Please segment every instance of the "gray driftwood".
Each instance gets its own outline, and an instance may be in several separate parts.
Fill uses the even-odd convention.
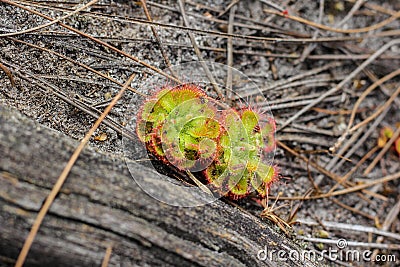
[[[297,244],[279,233],[274,226],[256,217],[243,212],[237,208],[222,201],[195,208],[178,208],[164,204],[150,197],[137,187],[122,159],[102,154],[91,148],[86,148],[75,165],[60,193],[46,216],[27,258],[26,266],[100,266],[107,247],[112,246],[110,266],[244,266],[314,266],[315,263],[300,261],[260,261],[257,257],[257,252],[266,246],[271,250],[301,250]],[[14,263],[39,209],[78,143],[63,134],[39,125],[17,111],[0,105],[0,262],[7,266]],[[137,164],[136,176],[145,177],[153,174],[145,167]]]

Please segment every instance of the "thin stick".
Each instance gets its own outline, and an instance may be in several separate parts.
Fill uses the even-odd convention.
[[[365,154],[361,160],[357,162],[357,164],[345,175],[330,189],[328,193],[332,193],[336,188],[344,183],[362,164],[376,152],[379,148],[378,146],[374,146],[369,152]]]
[[[25,34],[45,28],[57,23],[87,8],[99,1],[100,0],[93,0],[85,5],[84,5],[70,13],[57,19],[54,19],[50,22],[36,27],[30,28],[29,29],[17,32],[8,33],[2,34],[0,34],[0,38],[3,37],[7,37]],[[10,2],[8,1],[3,1],[3,0],[0,2]],[[81,5],[77,5],[77,7],[79,6]]]
[[[337,152],[337,154],[336,151],[331,151],[332,154],[336,154],[336,156],[337,157],[332,158],[329,163],[325,166],[326,169],[331,171],[334,172],[333,168],[339,168],[335,165],[342,155],[343,156],[350,148],[350,151],[354,150],[359,143],[358,141],[364,137],[365,131],[364,131],[366,127],[363,127],[360,129],[351,136],[340,148]],[[349,159],[352,154],[353,153],[348,153],[344,156]],[[345,162],[341,160],[342,164]],[[343,142],[346,139],[342,139]]]
[[[94,118],[98,118],[98,116],[102,113],[96,109],[77,99],[71,99],[63,92],[59,88],[43,79],[36,76],[32,73],[28,71],[19,69],[19,72],[14,72],[23,79],[33,84],[35,84],[39,87],[45,92],[50,92],[67,103],[81,110]],[[104,118],[103,123],[120,134],[132,140],[133,136],[129,131],[123,131],[123,127],[112,119],[110,118]],[[6,64],[9,65],[16,69],[17,69],[17,66],[12,66],[10,62]],[[24,73],[25,75],[21,74]]]
[[[308,161],[307,164],[307,174],[308,174],[307,176],[313,187],[315,191],[316,192],[320,193],[321,191],[318,186],[315,182],[312,176],[310,169],[310,161]]]
[[[298,80],[306,78],[304,77],[312,76],[329,69],[341,66],[344,63],[337,62],[333,62],[323,66],[303,72],[303,73],[290,77],[284,80],[282,80],[275,82],[270,85],[260,89],[262,90],[260,91],[265,92],[271,90],[275,90],[276,88],[292,82]],[[244,92],[241,96],[241,97],[245,97],[254,95],[255,94],[259,93],[259,90],[254,90],[256,91]]]
[[[326,198],[334,196],[343,195],[354,192],[362,190],[375,185],[387,182],[398,179],[400,178],[400,172],[391,175],[385,176],[379,179],[363,184],[355,186],[341,190],[335,191],[331,193],[327,193],[313,196],[309,196],[303,197],[304,196],[288,197],[278,197],[282,200],[306,200],[317,199]]]
[[[301,155],[289,147],[285,144],[278,140],[276,141],[277,145],[281,147],[293,155],[299,158],[308,164],[309,164],[323,174],[329,177],[335,181],[339,181],[339,176],[335,174],[328,171],[314,162],[309,160],[305,157]]]
[[[326,197],[342,195],[358,191],[368,188],[375,185],[391,181],[400,178],[400,172],[397,172],[397,173],[383,177],[379,179],[372,181],[371,182],[355,186],[345,189],[333,192],[330,194],[327,193],[320,196],[319,197],[319,198]]]
[[[389,30],[376,33],[372,34],[367,34],[363,36],[355,36],[333,37],[326,37],[314,39],[310,38],[278,38],[257,36],[253,36],[237,34],[230,34],[217,31],[192,28],[184,26],[175,25],[167,24],[156,22],[150,22],[147,20],[135,18],[128,18],[118,17],[114,15],[112,16],[108,16],[104,14],[96,13],[96,15],[88,13],[81,13],[85,15],[92,16],[97,18],[102,17],[116,21],[119,21],[127,23],[136,23],[142,25],[154,25],[163,28],[176,30],[179,29],[184,31],[195,32],[201,34],[220,37],[225,38],[231,37],[241,39],[257,41],[261,42],[278,43],[298,43],[302,44],[307,43],[319,43],[334,42],[357,41],[362,41],[366,39],[374,38],[378,38],[388,36],[398,36],[400,31],[398,30]],[[5,2],[11,4],[15,6],[20,6],[13,2],[6,0],[0,0],[0,2]],[[33,13],[33,11],[23,6],[20,8],[24,8],[29,11]],[[238,18],[241,16],[237,16]]]
[[[375,227],[360,225],[349,224],[337,222],[327,221],[321,221],[322,226],[323,225],[328,228],[341,230],[348,231],[353,231],[371,233],[395,239],[400,240],[400,234],[397,233],[389,232],[386,230],[379,229]],[[307,220],[299,219],[298,220],[299,223],[311,226],[318,226],[321,223],[317,222]]]
[[[107,247],[102,263],[101,267],[106,267],[108,266],[112,251],[112,247],[111,245]]]
[[[353,241],[347,241],[346,244],[348,246],[372,248],[376,248],[394,250],[400,250],[400,245],[398,244],[389,244],[369,243]],[[337,244],[338,240],[329,239],[323,238],[315,238],[303,236],[298,235],[297,237],[300,239],[312,242],[330,244]]]
[[[15,85],[15,81],[11,71],[4,65],[0,62],[0,69],[3,70],[8,77],[11,83],[12,87],[16,86]]]
[[[123,86],[123,84],[107,75],[103,74],[103,73],[92,68],[84,64],[64,55],[50,49],[33,44],[24,41],[11,37],[9,37],[9,39],[15,42],[21,43],[49,53],[53,54],[66,60],[72,63],[88,70],[120,86]],[[129,85],[127,89],[135,93],[145,97],[146,95],[133,88]]]
[[[326,169],[320,166],[316,163],[307,159],[307,158],[301,155],[300,154],[284,144],[281,141],[277,140],[277,145],[281,146],[284,149],[293,155],[299,158],[308,164],[308,162],[310,162],[309,164],[320,172],[333,180],[337,182],[340,181],[340,177],[334,173],[329,171]],[[363,193],[365,193],[378,198],[383,198],[375,193],[368,190],[363,190]],[[287,197],[284,199],[289,200],[301,200],[301,198],[297,197]],[[347,185],[345,186],[353,186],[353,184],[349,182],[345,184]],[[313,199],[311,196],[310,198],[306,198],[309,199]]]
[[[217,17],[220,17],[227,13],[227,12],[232,10],[233,6],[234,7],[236,8],[236,4],[241,1],[239,0],[232,0],[232,2],[224,9],[226,10],[221,11],[218,15]]]
[[[59,25],[86,38],[87,38],[101,45],[106,47],[115,52],[119,53],[119,54],[131,59],[136,62],[162,75],[167,78],[172,80],[178,83],[181,83],[181,81],[172,76],[153,66],[127,53],[111,45],[92,36],[85,33],[65,24],[58,22]],[[7,0],[0,0],[0,2],[4,2],[11,5],[15,6],[32,13],[39,16],[47,19],[51,21],[55,20],[54,19],[46,15],[36,11],[14,2]]]
[[[160,39],[155,27],[152,25],[150,26],[157,43],[158,43],[159,47],[160,50],[165,62],[169,68],[169,69],[174,77],[177,78],[179,77],[172,71],[171,64],[167,55],[163,47],[163,45]],[[146,0],[140,0],[142,4],[143,9],[148,20],[151,22],[153,21],[149,11],[147,7]]]
[[[350,81],[368,65],[385,51],[392,46],[400,43],[400,39],[394,39],[388,43],[383,46],[372,55],[358,67],[353,71],[343,80],[340,83],[323,94],[311,103],[306,106],[294,115],[283,124],[277,131],[281,130],[294,121],[311,108],[313,107],[324,99],[342,88],[346,83]],[[330,148],[331,152],[335,152],[336,147]]]
[[[370,70],[369,69],[365,69],[363,72],[367,75],[372,82],[376,82],[378,79],[376,75]],[[390,90],[383,84],[381,84],[380,87],[381,91],[387,96],[390,97],[391,95]],[[400,106],[400,99],[396,98],[395,101],[396,104],[399,108]],[[353,62],[356,62],[354,59]]]
[[[348,21],[361,6],[366,1],[364,0],[357,0],[356,2],[348,13],[341,21],[336,24],[335,25],[336,28],[340,27]]]
[[[355,207],[352,207],[345,204],[334,198],[330,199],[336,204],[343,208],[348,210],[354,213],[358,214],[367,218],[374,221],[375,217],[365,212],[363,212]]]
[[[385,5],[381,5],[370,3],[369,4],[367,0],[364,4],[364,6],[368,8],[379,12],[385,14],[390,15],[394,15],[396,12],[393,10],[384,8]],[[353,3],[356,1],[354,0],[346,0],[349,2]]]
[[[398,69],[394,71],[383,77],[375,82],[365,90],[354,105],[352,113],[350,117],[349,122],[347,127],[347,131],[345,133],[350,131],[350,129],[353,124],[355,118],[356,112],[361,103],[366,97],[369,94],[376,88],[385,82],[397,76],[398,75],[400,75],[400,69]]]
[[[400,93],[400,88],[399,86],[396,90],[385,103],[385,104],[380,107],[371,115],[363,121],[359,123],[353,127],[349,130],[350,132],[351,133],[363,126],[367,124],[372,120],[376,118],[381,113],[389,107],[394,101]],[[400,70],[399,68],[399,72],[400,74]]]
[[[387,215],[382,225],[382,229],[383,231],[387,231],[389,229],[390,225],[396,221],[397,217],[400,212],[400,197],[397,202],[392,208]],[[378,243],[382,243],[384,239],[384,237],[383,236],[379,236],[376,241]],[[375,258],[378,253],[378,251],[376,250],[374,250],[372,256],[372,258]]]
[[[267,0],[260,0],[260,2],[261,2],[282,12],[285,10],[282,6],[280,6],[277,4]]]
[[[384,20],[376,24],[367,27],[355,29],[346,29],[334,28],[310,21],[297,16],[293,16],[282,12],[278,12],[273,10],[268,9],[264,9],[264,12],[276,15],[290,19],[310,26],[328,31],[342,33],[358,33],[369,32],[380,28],[394,21],[400,17],[400,11],[397,12],[387,19]]]
[[[316,42],[312,44],[308,44],[304,49],[302,53],[300,58],[295,62],[298,63],[303,62],[307,57],[317,46]],[[320,23],[322,22],[322,19],[324,15],[325,0],[320,0],[319,3],[319,13],[317,22]],[[317,29],[316,29],[312,37],[314,39],[316,39],[320,33],[321,32]]]
[[[78,158],[81,152],[90,139],[92,135],[100,125],[104,118],[106,117],[113,107],[122,96],[125,91],[136,75],[131,75],[130,77],[118,93],[104,111],[99,117],[96,121],[92,127],[87,133],[70,158],[67,164],[63,170],[45,201],[37,216],[27,237],[21,250],[15,265],[17,267],[21,267],[25,261],[27,255],[43,220],[64,183],[66,180],[68,175],[74,164]]]
[[[353,144],[350,150],[344,155],[346,158],[350,158],[358,149],[360,147],[364,145],[366,141],[372,133],[376,132],[376,129],[386,115],[388,111],[389,110],[385,110],[370,126],[369,129],[360,136],[355,144]],[[340,169],[344,162],[342,159],[338,164],[337,161],[340,158],[333,158],[326,167],[328,170],[335,171],[338,169]]]
[[[197,44],[193,34],[192,32],[188,32],[188,35],[190,39],[195,52],[204,70],[207,77],[211,83],[215,91],[218,95],[221,100],[224,100],[224,97],[217,83],[204,60],[201,54],[201,52]],[[188,20],[185,12],[183,0],[178,0],[179,5],[182,16],[185,26],[189,26],[189,22]]]
[[[334,173],[331,172],[320,166],[316,163],[308,159],[284,144],[281,141],[277,140],[277,145],[278,145],[293,155],[299,158],[308,164],[309,164],[320,172],[333,180],[337,182],[340,180],[340,177]],[[291,198],[289,197],[285,199],[292,200],[299,200],[303,199],[298,197]],[[363,192],[372,196],[373,196],[377,195],[373,193],[366,190]],[[347,183],[349,184],[345,186],[353,186],[353,184],[351,183]],[[308,198],[303,198],[306,199],[313,199],[310,197],[306,197]]]
[[[212,195],[212,193],[208,187],[207,187],[201,182],[188,170],[186,170],[186,172],[189,177],[201,190],[210,195]]]
[[[232,99],[232,76],[233,56],[233,40],[232,38],[228,38],[227,47],[227,63],[228,67],[227,74],[226,88],[227,86],[226,93],[226,99],[229,101],[233,100]],[[228,29],[228,33],[232,34],[233,32],[233,27],[235,14],[237,6],[233,6],[230,10],[229,19]]]

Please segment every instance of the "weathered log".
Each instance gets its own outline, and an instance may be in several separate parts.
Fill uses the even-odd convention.
[[[138,187],[132,178],[123,159],[104,154],[87,147],[81,155],[72,170],[66,182],[45,218],[26,260],[26,266],[100,266],[107,247],[112,246],[110,265],[167,266],[311,266],[319,264],[306,261],[292,261],[260,260],[256,254],[263,249],[301,252],[301,247],[277,231],[276,227],[231,205],[219,200],[207,205],[190,208],[179,208],[162,203],[149,196]],[[13,109],[0,105],[0,261],[6,266],[14,263],[38,211],[76,146],[78,142],[58,132],[40,125]],[[137,165],[135,174],[139,177],[146,177],[154,175],[153,171],[137,163],[130,163]]]

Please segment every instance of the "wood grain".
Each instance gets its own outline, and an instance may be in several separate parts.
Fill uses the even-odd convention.
[[[319,266],[315,263],[298,261],[260,261],[257,257],[257,252],[266,246],[270,250],[302,250],[295,242],[276,232],[275,227],[220,200],[204,206],[189,208],[181,208],[168,205],[158,201],[147,195],[136,185],[129,172],[123,159],[117,156],[102,154],[88,146],[79,158],[43,223],[27,257],[26,266],[100,266],[108,246],[113,246],[109,266],[271,266]],[[36,214],[75,147],[79,143],[61,133],[37,124],[17,111],[0,104],[0,262],[6,266],[13,264],[32,224]],[[155,175],[148,168],[135,162],[130,164],[137,164],[135,176],[144,177]]]

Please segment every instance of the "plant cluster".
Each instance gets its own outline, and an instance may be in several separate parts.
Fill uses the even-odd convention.
[[[146,100],[140,110],[137,122],[137,134],[140,140],[145,143],[147,150],[156,158],[164,164],[172,166],[183,172],[189,171],[195,174],[215,192],[231,199],[239,199],[254,191],[262,198],[266,196],[270,184],[277,179],[277,168],[266,161],[265,155],[272,152],[275,148],[275,123],[273,119],[269,118],[249,107],[237,109],[227,108],[220,102],[210,97],[197,85],[189,83],[173,87],[164,87]]]

